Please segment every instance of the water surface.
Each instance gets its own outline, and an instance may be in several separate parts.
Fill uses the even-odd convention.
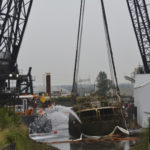
[[[44,142],[45,143],[49,144],[53,142],[59,142],[56,144],[51,144],[54,146],[60,149],[61,150],[129,150],[131,146],[135,145],[137,141],[122,141],[118,142],[113,140],[102,141],[100,142],[85,141],[72,143],[59,143],[60,140],[60,142],[70,140],[70,136],[68,130],[68,114],[71,113],[72,113],[69,108],[62,106],[57,106],[53,108],[52,109],[47,111],[47,116],[50,120],[51,119],[53,131],[51,133],[40,136],[36,136],[34,137],[36,141]]]

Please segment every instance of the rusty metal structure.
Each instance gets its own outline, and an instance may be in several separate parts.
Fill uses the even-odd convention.
[[[49,94],[47,95],[51,97],[51,77],[50,73],[46,73],[46,93]]]
[[[25,31],[29,16],[33,1],[34,0],[0,0],[0,99],[4,99],[8,98],[13,95],[25,93],[33,93],[32,79],[31,72],[31,68],[29,68],[29,72],[25,75],[20,75],[19,72],[17,62],[18,54],[20,50],[21,45]],[[11,85],[11,81],[13,81],[16,83],[14,87],[12,89]]]

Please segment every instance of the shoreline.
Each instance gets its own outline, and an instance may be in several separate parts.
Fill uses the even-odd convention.
[[[5,107],[1,107],[0,110],[0,149],[3,149],[5,146],[10,145],[10,146],[15,143],[16,144],[16,148],[13,150],[57,150],[59,149],[50,145],[47,145],[43,143],[35,141],[30,138],[29,137],[28,127],[21,121],[21,117],[16,114],[12,108]]]

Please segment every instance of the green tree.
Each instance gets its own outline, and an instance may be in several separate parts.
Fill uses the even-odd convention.
[[[107,74],[105,72],[101,71],[100,71],[96,79],[97,83],[96,88],[97,86],[96,95],[103,96],[107,96],[107,94],[112,87],[112,81],[108,79],[107,78]]]

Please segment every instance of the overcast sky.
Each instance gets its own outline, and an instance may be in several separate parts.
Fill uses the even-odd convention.
[[[29,66],[33,67],[32,75],[36,77],[35,85],[43,85],[43,75],[47,72],[51,72],[52,78],[52,85],[72,84],[76,44],[80,4],[80,0],[34,0],[30,15],[25,34],[19,54],[18,59],[19,68],[25,73],[27,72]],[[124,78],[125,75],[129,75],[139,64],[142,64],[140,54],[138,49],[129,14],[125,0],[104,0],[105,4],[112,45],[118,78],[120,83],[127,82]],[[105,71],[110,77],[107,52],[107,50],[103,22],[101,10],[100,0],[86,0],[83,35],[79,76],[81,78],[86,78],[90,77],[93,84],[99,71]]]

